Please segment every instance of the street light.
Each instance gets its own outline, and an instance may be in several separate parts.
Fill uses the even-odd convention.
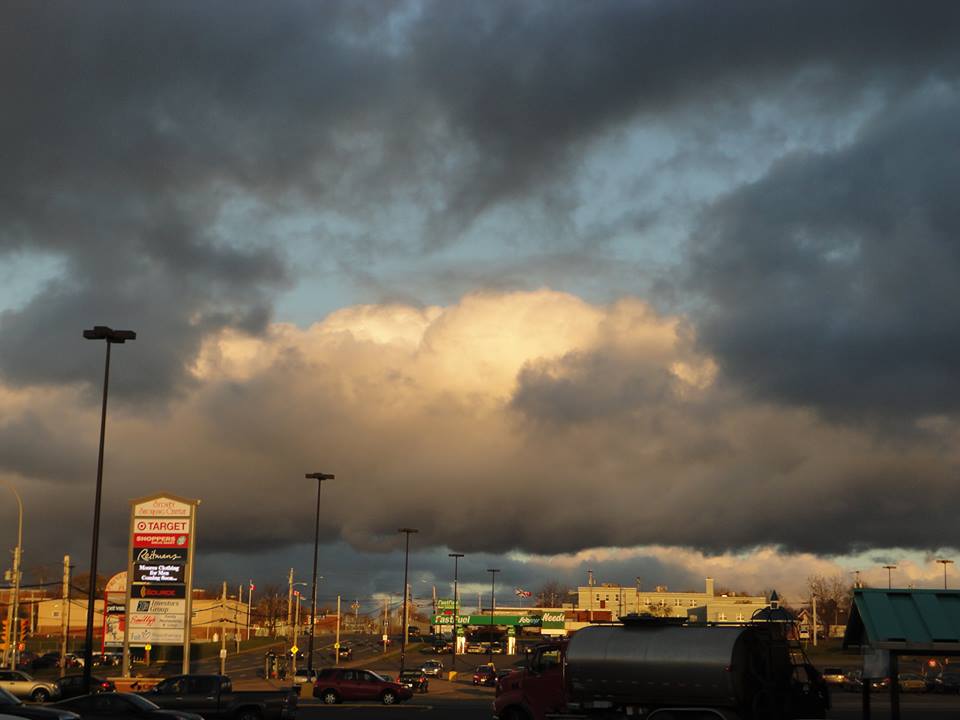
[[[403,601],[403,615],[401,624],[402,632],[400,662],[400,669],[401,675],[405,667],[405,655],[408,632],[408,612],[407,608],[408,596],[408,564],[410,535],[418,532],[418,530],[413,528],[401,528],[397,531],[406,534],[406,542],[404,572]]]
[[[19,605],[20,571],[22,548],[23,507],[21,498],[15,487],[9,481],[3,480],[14,495],[18,505],[18,520],[17,543],[13,561],[14,589],[12,603],[9,607],[8,615],[7,636],[5,640],[7,644],[8,652],[4,660],[8,660],[8,666],[11,670],[16,667],[17,628],[19,628]]]
[[[333,474],[326,474],[321,472],[305,473],[305,479],[314,479],[318,480],[317,489],[316,516],[315,525],[315,539],[313,565],[311,618],[311,626],[309,636],[308,667],[308,673],[313,670],[314,639],[315,627],[317,587],[317,573],[319,530],[320,504],[320,494],[323,481],[336,478]]]
[[[892,589],[892,575],[891,573],[892,569],[897,569],[897,566],[888,564],[883,566],[883,568],[888,570],[888,589]]]
[[[490,632],[489,637],[493,638],[494,611],[495,599],[495,574],[501,571],[498,569],[488,569],[487,571],[491,573],[491,598],[490,621]],[[488,648],[488,656],[492,662],[492,640],[491,638]]]
[[[949,564],[953,564],[954,561],[949,559],[937,559],[936,562],[942,564],[944,569],[944,589],[947,590],[947,567]]]
[[[136,339],[136,332],[128,330],[114,330],[106,326],[95,326],[90,330],[83,330],[84,339],[106,340],[106,352],[99,447],[92,539],[90,570],[88,593],[82,690],[85,694],[90,692],[93,649],[93,625],[97,570],[99,529],[101,509],[103,459],[104,453],[105,429],[111,348],[112,344],[122,344]]]
[[[457,624],[459,611],[458,598],[458,564],[459,558],[464,557],[464,553],[448,553],[448,557],[454,558],[455,564],[453,603],[454,607],[452,632],[452,651],[451,670],[455,671],[457,647]]]

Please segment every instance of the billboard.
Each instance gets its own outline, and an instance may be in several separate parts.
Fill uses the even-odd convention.
[[[130,550],[128,557],[128,583],[126,595],[124,671],[125,676],[129,671],[129,647],[140,645],[183,645],[183,672],[189,672],[189,649],[193,560],[196,528],[196,508],[200,501],[160,494],[131,501]]]

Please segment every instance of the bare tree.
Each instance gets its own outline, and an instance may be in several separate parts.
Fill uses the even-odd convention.
[[[568,588],[555,579],[542,584],[541,588],[533,593],[536,600],[536,607],[558,607],[563,603],[568,594]]]
[[[848,614],[852,603],[852,584],[842,572],[832,576],[814,575],[807,577],[807,583],[809,594],[816,597],[820,611],[824,617],[833,616],[833,625],[839,625],[841,616],[845,618]]]
[[[267,627],[271,635],[276,635],[277,626],[281,618],[286,618],[287,604],[287,596],[285,592],[281,594],[279,586],[275,584],[270,584],[265,586],[259,598],[251,619],[251,623],[259,623]]]

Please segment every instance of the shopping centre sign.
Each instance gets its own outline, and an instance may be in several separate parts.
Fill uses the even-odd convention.
[[[196,533],[196,509],[200,502],[167,494],[159,494],[131,501],[130,538],[126,595],[126,620],[124,634],[124,676],[129,674],[129,650],[131,646],[160,645],[181,645],[183,649],[183,673],[189,672],[191,626],[193,565]]]

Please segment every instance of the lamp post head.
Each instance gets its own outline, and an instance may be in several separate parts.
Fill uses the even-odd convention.
[[[316,479],[320,481],[334,479],[336,475],[332,474],[327,474],[320,472],[314,472],[305,474],[305,479]]]
[[[464,557],[464,553],[448,553],[448,557],[459,558]]]
[[[496,573],[500,572],[500,569],[487,569],[487,571],[492,573]]]
[[[95,340],[105,339],[110,343],[121,344],[128,340],[136,340],[136,332],[128,330],[114,330],[107,326],[101,326],[97,325],[92,330],[83,330],[83,338]]]

